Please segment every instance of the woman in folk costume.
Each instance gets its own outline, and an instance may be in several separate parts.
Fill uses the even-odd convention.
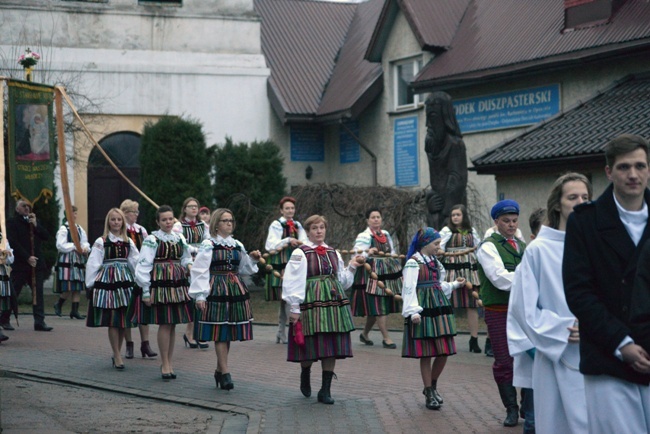
[[[276,343],[287,343],[286,326],[289,316],[290,307],[282,298],[282,281],[281,276],[294,249],[307,240],[305,231],[300,223],[293,219],[295,212],[295,198],[287,196],[281,199],[279,205],[282,216],[278,219],[273,221],[269,227],[265,248],[270,254],[268,262],[273,268],[273,273],[267,274],[265,288],[265,301],[280,301],[279,314],[278,318],[279,326],[276,336]],[[280,273],[279,277],[275,272]]]
[[[252,275],[258,271],[257,264],[262,254],[257,250],[247,253],[242,243],[232,237],[235,226],[234,215],[229,209],[219,208],[213,212],[210,222],[210,238],[202,243],[195,260],[191,275],[190,295],[194,298],[198,314],[195,320],[197,324],[197,340],[202,341],[214,341],[217,360],[217,367],[214,376],[217,388],[230,390],[234,388],[228,364],[228,359],[231,341],[245,341],[253,339],[252,326],[253,318],[249,292],[240,275]]]
[[[70,319],[85,319],[85,316],[80,315],[78,311],[81,291],[85,289],[85,266],[90,247],[86,233],[82,227],[75,223],[80,242],[81,252],[77,251],[70,232],[69,222],[66,219],[56,235],[56,247],[59,253],[57,263],[55,267],[56,273],[56,284],[53,291],[60,294],[59,299],[54,306],[54,311],[57,316],[61,317],[62,313],[61,309],[66,300],[71,296],[72,300],[72,305],[70,313]],[[77,218],[77,206],[72,206],[75,222]]]
[[[305,397],[311,396],[310,374],[312,363],[321,359],[322,371],[322,385],[318,395],[318,403],[334,404],[330,391],[336,360],[352,356],[350,332],[355,329],[345,291],[352,285],[356,268],[364,263],[364,256],[355,256],[346,267],[339,253],[325,243],[327,221],[323,216],[313,215],[306,220],[304,224],[309,240],[294,251],[285,270],[282,292],[283,299],[291,306],[288,354],[288,361],[301,363],[300,390]]]
[[[521,262],[516,270],[510,295],[509,313],[518,323],[535,348],[532,375],[532,384],[534,392],[535,429],[536,433],[587,433],[588,429],[584,383],[583,375],[579,371],[579,333],[575,317],[567,306],[561,272],[563,258],[566,223],[575,206],[592,198],[592,186],[584,175],[576,173],[567,173],[556,180],[547,201],[547,219],[534,241],[527,247]]]
[[[127,235],[134,243],[139,252],[144,240],[148,235],[147,230],[136,222],[139,215],[139,203],[132,200],[126,199],[121,203],[120,208],[125,216],[127,227]],[[138,324],[141,340],[140,350],[142,357],[154,357],[158,355],[151,349],[149,339],[149,328],[148,324]],[[137,318],[139,311],[143,309],[145,305],[142,301],[142,289],[137,285],[134,289],[128,313],[130,319]],[[130,359],[134,357],[134,342],[133,344],[131,329],[127,328],[125,331],[126,347],[125,358]]]
[[[353,250],[357,252],[361,251],[370,267],[366,266],[356,270],[352,293],[351,307],[354,316],[367,317],[364,329],[360,335],[360,341],[367,345],[373,345],[373,341],[369,339],[369,333],[376,322],[382,336],[382,344],[384,348],[395,349],[396,345],[389,336],[387,328],[387,314],[398,312],[398,305],[393,295],[400,295],[402,288],[402,271],[401,260],[396,257],[393,241],[389,233],[381,229],[382,221],[382,215],[380,209],[372,208],[366,212],[367,227],[365,231],[358,234]],[[377,279],[371,278],[371,273],[376,273]]]
[[[480,244],[480,238],[476,230],[472,227],[466,207],[461,204],[452,206],[448,225],[440,231],[441,239],[441,249],[447,254],[440,259],[446,271],[446,282],[453,282],[458,277],[463,277],[473,285],[474,290],[478,291],[479,282],[475,249]],[[471,291],[465,287],[453,291],[451,299],[453,308],[465,308],[467,312],[468,327],[470,332],[469,351],[475,353],[481,353],[482,351],[478,344],[478,310],[477,300],[471,295]]]
[[[10,277],[10,266],[14,260],[13,252],[7,239],[6,245],[4,250],[0,251],[0,313],[11,311],[11,303],[12,287]],[[3,334],[0,329],[0,342],[6,341],[10,338]],[[2,232],[0,235],[0,243],[2,242],[3,238]]]
[[[93,245],[86,266],[86,285],[89,297],[88,312],[85,324],[89,327],[108,327],[109,342],[113,351],[112,361],[114,369],[123,370],[124,366],[121,354],[121,347],[124,340],[126,328],[135,327],[127,315],[127,309],[135,283],[134,275],[139,253],[133,242],[127,237],[125,218],[123,212],[116,208],[112,208],[107,214],[103,236],[97,239]]]
[[[181,213],[177,222],[174,223],[173,231],[183,234],[190,247],[191,258],[195,258],[201,244],[205,240],[209,238],[209,225],[202,220],[198,218],[200,208],[198,200],[192,197],[189,197],[184,200]],[[196,332],[194,321],[190,321],[186,326],[185,332],[183,338],[186,347],[204,349],[208,348],[208,343],[201,341],[197,341],[194,336]],[[193,316],[197,316],[196,311]]]
[[[456,332],[455,319],[449,297],[453,289],[457,289],[465,285],[465,279],[460,277],[454,282],[445,281],[445,269],[436,256],[440,252],[441,236],[435,229],[429,227],[418,231],[413,238],[407,255],[408,259],[403,270],[403,305],[402,314],[405,318],[403,340],[402,357],[420,359],[420,369],[423,382],[426,408],[439,409],[444,402],[437,390],[437,381],[447,361],[447,356],[457,354],[454,339]]]
[[[157,342],[162,361],[161,374],[163,380],[176,379],[172,363],[175,340],[175,326],[192,320],[192,305],[188,292],[189,286],[188,277],[192,264],[192,260],[188,245],[183,236],[173,231],[174,217],[171,206],[163,205],[156,212],[156,220],[160,229],[152,233],[144,240],[136,270],[136,282],[142,289],[142,301],[146,306],[137,312],[136,323],[158,324]]]

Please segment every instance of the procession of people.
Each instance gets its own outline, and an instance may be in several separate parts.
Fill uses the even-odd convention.
[[[216,357],[214,377],[216,387],[228,391],[235,390],[234,376],[244,376],[240,366],[229,364],[229,355],[239,342],[253,340],[254,315],[246,276],[266,271],[264,299],[278,304],[278,327],[274,343],[286,344],[286,360],[299,364],[294,389],[308,399],[312,396],[314,362],[320,362],[320,385],[315,399],[320,403],[334,405],[332,387],[337,361],[353,358],[354,317],[366,318],[358,336],[363,346],[374,346],[371,331],[377,325],[384,350],[397,349],[387,326],[388,315],[402,313],[401,357],[419,359],[424,409],[440,410],[451,397],[444,398],[437,383],[450,357],[456,354],[456,310],[466,308],[470,353],[482,353],[478,340],[479,318],[484,317],[494,356],[495,399],[498,395],[505,409],[504,426],[514,427],[524,418],[524,433],[647,432],[650,425],[650,338],[650,302],[648,205],[648,142],[639,136],[623,135],[608,143],[606,174],[613,184],[593,203],[590,179],[579,173],[565,173],[551,186],[546,208],[531,213],[531,243],[525,243],[519,230],[520,203],[507,198],[494,203],[489,213],[494,225],[481,241],[464,204],[453,205],[450,217],[443,228],[421,227],[412,236],[408,250],[401,258],[391,233],[383,228],[383,210],[372,206],[364,215],[366,223],[349,250],[338,250],[325,242],[330,231],[327,217],[316,213],[298,222],[299,203],[289,195],[278,203],[279,216],[269,225],[264,252],[253,248],[249,250],[235,238],[236,216],[226,207],[210,211],[188,196],[178,219],[169,205],[156,209],[156,230],[149,233],[137,223],[138,203],[128,199],[106,214],[103,234],[90,244],[83,227],[64,221],[55,237],[59,253],[55,271],[56,315],[61,316],[68,300],[70,319],[85,319],[86,327],[106,327],[111,366],[118,372],[129,368],[124,360],[134,357],[130,328],[140,327],[143,357],[160,357],[160,377],[165,381],[178,378],[173,362],[177,324],[184,324],[183,342],[191,348],[206,348],[212,341]],[[51,240],[27,201],[19,199],[0,258],[0,330],[13,332],[9,314],[16,309],[13,304],[24,285],[34,290],[34,330],[48,332],[43,305],[43,282],[46,275],[41,246]],[[157,325],[157,354],[149,344],[149,325]],[[78,309],[82,292],[89,298],[85,315]],[[616,409],[605,421],[601,414],[609,409]],[[0,342],[10,339],[0,331]],[[75,230],[80,244],[72,242]],[[619,284],[621,293],[610,291]]]

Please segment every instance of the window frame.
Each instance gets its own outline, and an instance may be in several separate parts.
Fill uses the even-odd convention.
[[[420,55],[393,61],[391,66],[392,72],[392,85],[393,107],[395,111],[401,111],[416,108],[424,102],[420,100],[421,96],[413,91],[413,101],[405,104],[400,104],[399,98],[400,94],[400,87],[399,89],[400,81],[400,67],[410,64],[412,68],[413,78],[420,72],[423,66],[423,57]],[[408,83],[407,85],[407,94],[408,92]]]

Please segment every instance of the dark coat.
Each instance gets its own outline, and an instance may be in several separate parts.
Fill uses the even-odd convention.
[[[580,371],[586,375],[608,375],[639,384],[650,384],[650,375],[639,374],[613,354],[626,336],[633,336],[630,318],[633,288],[637,270],[637,263],[643,246],[650,236],[650,224],[646,226],[639,244],[635,245],[620,219],[613,195],[613,187],[611,184],[596,201],[578,205],[568,219],[562,272],[566,297],[569,308],[579,320],[580,334]],[[645,201],[650,205],[650,191],[645,189]],[[650,310],[650,304],[640,307],[646,310]]]
[[[22,272],[26,271],[30,271],[32,267],[27,262],[29,257],[32,256],[31,252],[30,229],[32,225],[20,215],[16,213],[15,216],[7,221],[7,238],[14,252],[15,258],[12,267],[13,270]],[[36,222],[38,223],[34,231],[34,256],[40,259],[37,262],[37,271],[43,271],[47,269],[44,257],[42,253],[42,243],[48,239],[49,234],[41,222]]]

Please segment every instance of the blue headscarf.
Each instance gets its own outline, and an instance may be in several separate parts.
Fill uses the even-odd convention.
[[[434,229],[430,227],[425,228],[427,229],[420,229],[414,236],[409,247],[408,252],[406,258],[407,260],[424,247],[439,238],[441,238],[440,234]]]

